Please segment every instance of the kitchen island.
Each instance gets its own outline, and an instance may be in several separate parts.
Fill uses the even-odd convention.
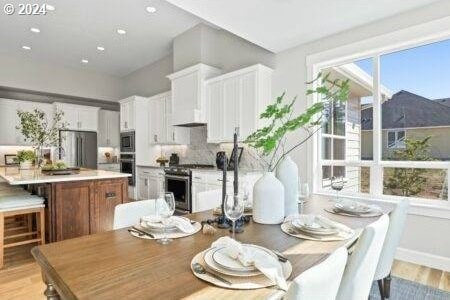
[[[81,169],[79,174],[67,175],[46,175],[38,169],[20,170],[16,167],[0,167],[0,177],[10,184],[23,186],[29,191],[45,198],[46,230],[46,242],[53,242],[105,231],[112,229],[115,206],[128,201],[128,180],[129,174],[99,170]]]

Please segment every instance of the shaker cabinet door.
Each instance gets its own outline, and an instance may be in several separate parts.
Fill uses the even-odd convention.
[[[223,85],[221,81],[209,84],[207,88],[207,106],[208,110],[207,119],[207,138],[208,142],[219,142],[222,140],[223,134]]]
[[[91,234],[111,230],[113,229],[114,215],[115,208],[117,204],[122,204],[127,195],[127,191],[124,180],[121,185],[118,180],[106,180],[97,182],[96,203],[95,204],[96,209],[94,214],[91,214]]]
[[[95,186],[93,181],[89,181],[85,182],[81,181],[80,182],[62,183],[57,183],[55,186],[55,195],[56,237],[56,241],[64,240],[90,234],[90,212],[94,210],[95,190]]]

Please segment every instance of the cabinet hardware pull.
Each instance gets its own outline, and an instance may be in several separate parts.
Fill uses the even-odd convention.
[[[172,140],[175,141],[175,132],[172,132]]]
[[[114,198],[116,197],[116,193],[114,192],[107,192],[106,194],[105,192],[105,197],[106,199],[110,198]]]
[[[194,176],[194,179],[203,179],[200,177]]]

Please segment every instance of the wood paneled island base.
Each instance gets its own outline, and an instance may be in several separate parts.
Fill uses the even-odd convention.
[[[128,180],[129,174],[101,170],[81,169],[78,174],[62,175],[49,175],[44,173],[38,168],[22,170],[17,167],[0,167],[0,177],[7,181],[11,186],[22,186],[34,193],[45,198],[46,242],[54,242],[96,233],[111,230],[113,225],[114,209],[117,204],[128,202]]]
[[[81,181],[48,183],[37,187],[44,187],[47,201],[46,206],[46,222],[48,230],[47,241],[54,242],[110,230],[112,229],[115,206],[128,201],[128,183],[127,178],[116,178],[112,179],[92,180]]]

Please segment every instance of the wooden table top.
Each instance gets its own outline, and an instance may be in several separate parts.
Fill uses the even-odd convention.
[[[123,298],[142,299],[228,299],[242,297],[249,299],[264,298],[275,291],[275,287],[248,291],[218,288],[197,278],[191,273],[190,266],[191,259],[198,253],[208,248],[212,242],[221,236],[229,235],[228,230],[219,230],[214,236],[206,235],[201,232],[191,236],[174,240],[170,245],[161,245],[154,240],[139,239],[130,235],[126,229],[121,229],[40,246],[33,248],[32,252],[43,272],[55,285],[62,299],[119,299]],[[244,232],[235,236],[238,240],[245,243],[252,243],[280,251],[288,257],[293,266],[293,272],[291,279],[325,259],[329,254],[342,245],[348,245],[350,241],[328,242],[321,242],[298,239],[282,232],[279,225],[263,225],[252,222],[244,227]],[[342,223],[354,229],[362,229],[378,218],[362,218],[342,216],[328,213],[322,209],[332,204],[327,200],[316,196],[304,206],[304,213],[319,213],[331,219]],[[211,212],[189,214],[190,219],[200,221],[213,217]],[[385,213],[390,212],[393,207],[389,204],[381,204]]]

